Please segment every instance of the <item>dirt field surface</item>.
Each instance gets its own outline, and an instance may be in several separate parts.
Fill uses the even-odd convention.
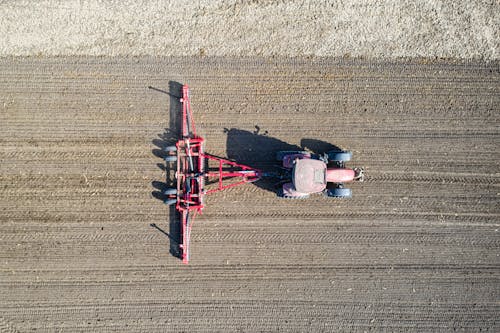
[[[500,76],[499,63],[406,63],[332,59],[291,59],[53,58],[0,58],[0,330],[4,332],[302,332],[379,331],[396,332],[500,331],[499,134]],[[207,208],[193,226],[191,265],[185,267],[176,256],[176,218],[162,202],[159,193],[171,179],[159,152],[176,135],[171,116],[178,103],[174,96],[178,82],[190,84],[196,121],[207,142],[206,151],[264,169],[273,168],[275,151],[297,147],[318,151],[336,146],[354,151],[352,166],[365,166],[367,182],[352,185],[352,200],[333,200],[317,195],[305,201],[278,199],[266,183],[250,184],[207,197]]]

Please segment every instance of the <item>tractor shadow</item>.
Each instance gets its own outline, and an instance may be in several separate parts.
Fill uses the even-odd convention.
[[[168,198],[162,192],[168,188],[176,187],[175,172],[176,165],[172,163],[167,163],[163,160],[166,155],[163,150],[167,146],[175,145],[179,137],[181,129],[181,122],[182,106],[180,99],[182,96],[182,84],[174,81],[169,81],[169,91],[149,86],[148,88],[155,92],[166,94],[169,96],[169,127],[165,128],[163,133],[158,134],[158,138],[153,139],[152,142],[155,147],[152,151],[152,154],[160,159],[157,165],[164,172],[166,177],[163,181],[153,181],[152,184],[153,189],[152,194],[153,197],[163,202]],[[170,241],[170,252],[173,257],[181,258],[181,252],[179,247],[181,240],[181,231],[179,217],[174,204],[167,207],[169,211],[169,227],[168,232],[162,229],[157,225],[153,223],[150,226],[168,237]]]
[[[280,161],[275,160],[277,151],[301,151],[306,150],[316,154],[320,154],[332,150],[342,150],[337,146],[321,140],[305,138],[301,140],[300,145],[294,145],[273,137],[269,136],[268,131],[262,131],[258,125],[255,125],[255,130],[251,131],[234,128],[228,129],[224,128],[224,132],[227,136],[226,143],[226,152],[228,159],[232,160],[238,163],[267,172],[278,172],[281,166]],[[281,182],[276,179],[268,178],[270,179],[262,179],[252,184],[268,191],[275,192]]]

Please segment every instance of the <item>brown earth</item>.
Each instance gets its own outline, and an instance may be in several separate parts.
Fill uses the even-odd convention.
[[[234,331],[239,332],[436,331],[500,331],[499,145],[500,63],[381,62],[341,59],[311,59],[139,58],[0,58],[0,331],[13,332],[165,332]],[[272,168],[274,152],[298,146],[317,151],[336,146],[354,151],[353,166],[364,166],[367,182],[352,185],[354,196],[352,200],[332,200],[318,195],[307,201],[284,201],[276,197],[268,184],[250,184],[208,197],[206,210],[193,227],[191,265],[185,266],[168,251],[176,247],[176,221],[158,198],[167,174],[157,151],[172,139],[170,113],[177,101],[166,93],[175,89],[174,81],[191,84],[192,103],[197,123],[207,142],[206,151],[262,168]]]

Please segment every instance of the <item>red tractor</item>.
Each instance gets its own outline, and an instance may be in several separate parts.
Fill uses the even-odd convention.
[[[304,151],[282,151],[277,153],[277,160],[281,162],[286,176],[282,188],[277,192],[280,197],[287,198],[304,199],[315,193],[322,193],[328,197],[349,198],[353,195],[350,188],[344,188],[344,184],[353,181],[363,181],[364,178],[363,169],[359,168],[346,168],[344,164],[351,159],[353,153],[346,151],[332,151],[322,154],[314,154]]]
[[[175,206],[181,217],[181,241],[179,245],[183,262],[187,264],[190,258],[190,238],[191,230],[195,216],[201,213],[205,205],[205,196],[220,191],[243,184],[257,181],[264,177],[278,179],[283,186],[278,192],[280,196],[287,198],[305,198],[314,193],[323,193],[331,197],[351,197],[351,190],[343,187],[344,183],[355,180],[363,181],[363,170],[358,168],[352,169],[345,168],[344,163],[350,160],[351,152],[336,151],[323,154],[314,154],[303,151],[292,151],[278,152],[277,157],[282,163],[281,172],[266,172],[206,153],[204,147],[205,140],[197,134],[191,109],[188,86],[184,85],[182,91],[182,124],[181,135],[175,145],[164,147],[165,154],[164,158],[166,163],[172,163],[171,168],[175,170],[176,188],[168,188],[163,191],[166,204]],[[331,189],[326,183],[336,184]]]

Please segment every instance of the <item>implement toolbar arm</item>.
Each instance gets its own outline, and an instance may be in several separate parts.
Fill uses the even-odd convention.
[[[194,121],[191,108],[189,94],[189,89],[188,85],[183,85],[183,96],[180,100],[182,104],[183,112],[183,119],[182,132],[183,138],[193,137],[192,138],[198,137],[197,136]]]

